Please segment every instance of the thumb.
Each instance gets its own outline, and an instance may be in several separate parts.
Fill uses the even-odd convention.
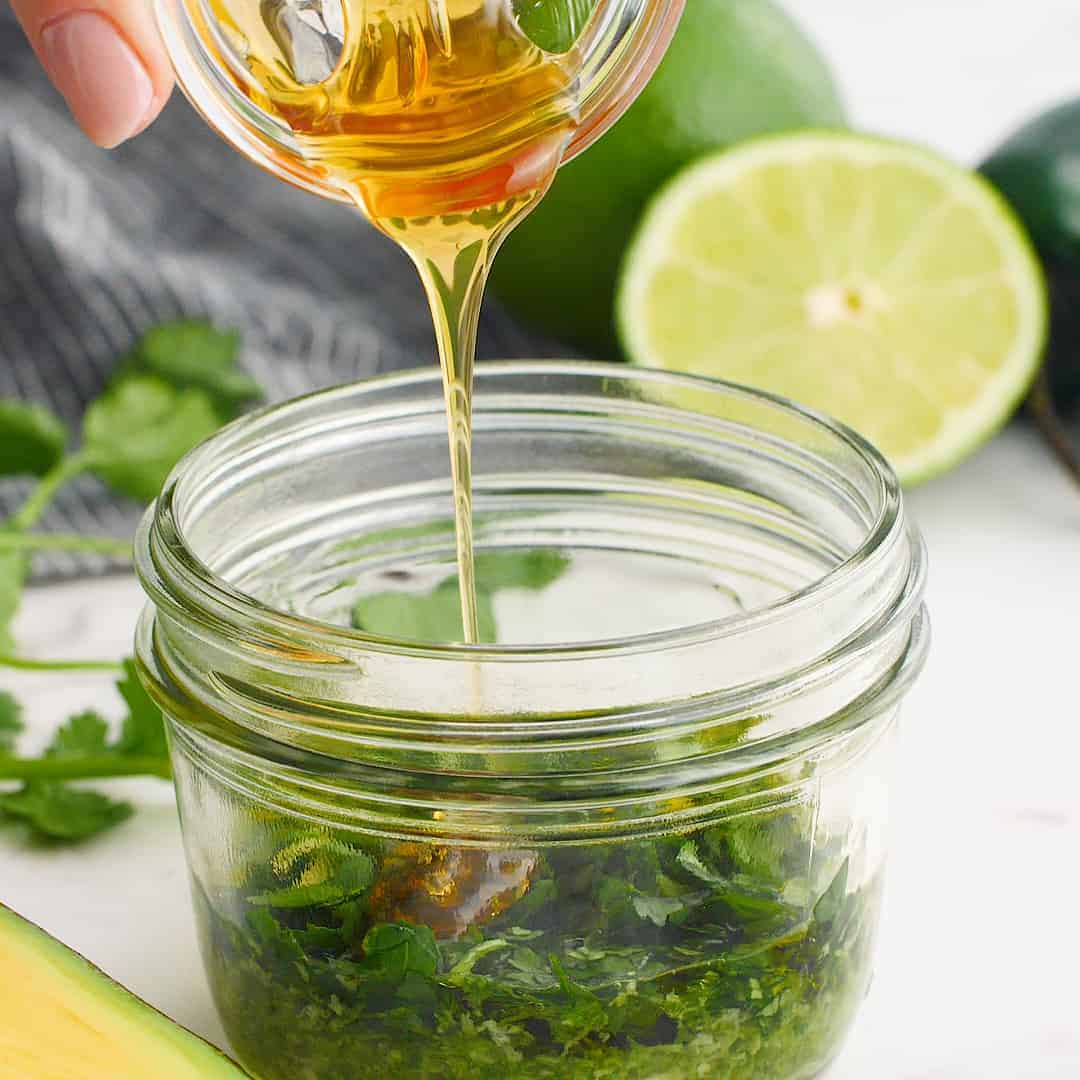
[[[49,76],[66,101],[76,121],[96,144],[111,148],[139,133],[155,118],[169,97],[173,81],[171,66],[156,29],[148,0],[12,0],[13,10]]]

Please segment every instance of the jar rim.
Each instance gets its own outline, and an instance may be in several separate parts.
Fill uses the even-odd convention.
[[[137,570],[153,602],[165,601],[172,586],[201,597],[236,617],[331,649],[336,644],[403,655],[421,655],[470,662],[515,662],[576,657],[609,656],[658,651],[720,639],[773,625],[820,603],[833,592],[850,587],[878,551],[910,530],[904,519],[899,482],[884,456],[856,431],[826,415],[775,394],[710,377],[578,360],[518,360],[483,362],[476,368],[477,402],[482,401],[485,382],[499,377],[578,376],[664,386],[673,390],[719,394],[767,406],[803,421],[852,452],[878,488],[881,508],[857,548],[811,583],[752,609],[693,624],[620,637],[549,644],[470,644],[455,642],[425,642],[387,637],[277,609],[235,587],[212,569],[194,552],[175,507],[178,491],[185,479],[229,442],[244,439],[269,420],[281,420],[312,406],[355,398],[359,407],[383,394],[423,386],[440,387],[440,374],[433,368],[386,374],[267,406],[229,424],[184,457],[173,470],[159,498],[146,510],[136,543]],[[921,602],[924,560],[920,542],[913,545],[909,590],[912,599]],[[163,572],[174,581],[163,582]]]

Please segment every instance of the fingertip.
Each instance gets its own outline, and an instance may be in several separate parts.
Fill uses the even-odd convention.
[[[113,20],[103,12],[82,10],[64,13],[43,26],[40,33],[40,46],[43,63],[54,84],[64,97],[74,118],[93,141],[103,147],[115,147],[144,130],[160,112],[164,102],[146,64]]]
[[[75,120],[93,142],[105,148],[115,147],[145,130],[159,114],[171,95],[173,77],[164,48],[143,5],[127,10],[122,2],[70,7],[70,0],[33,0],[17,0],[17,14],[50,79],[63,96]]]
[[[147,111],[131,132],[117,142],[110,144],[98,142],[98,145],[105,149],[113,149],[127,141],[140,135],[156,121],[167,104],[171,96],[173,85],[170,80],[163,92],[159,89],[155,89],[155,94]]]

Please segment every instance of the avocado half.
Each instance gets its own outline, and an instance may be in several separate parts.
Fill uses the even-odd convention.
[[[213,1047],[167,1018],[106,976],[99,969],[36,926],[0,904],[0,1077],[17,1077],[21,1080],[54,1080],[59,1077],[77,1077],[84,1080],[241,1080],[248,1075]]]

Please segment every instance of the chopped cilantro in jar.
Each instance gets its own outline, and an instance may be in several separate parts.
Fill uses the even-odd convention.
[[[797,805],[683,834],[604,845],[554,846],[532,852],[344,838],[314,831],[292,838],[235,892],[218,902],[197,892],[214,990],[232,1040],[243,1060],[265,1080],[426,1077],[449,1079],[723,1077],[732,1080],[812,1076],[831,1059],[868,985],[879,890],[877,877],[853,883],[850,857],[813,851],[812,810]]]

